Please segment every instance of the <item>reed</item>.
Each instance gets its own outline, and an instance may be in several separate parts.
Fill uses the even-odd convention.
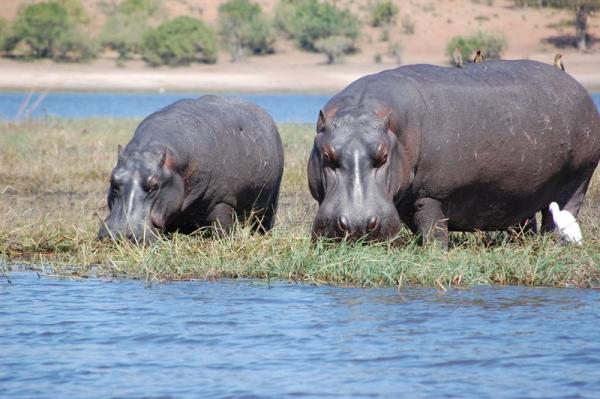
[[[429,247],[419,247],[410,233],[403,229],[394,240],[376,244],[311,242],[309,230],[317,205],[308,192],[306,180],[306,163],[314,135],[312,126],[287,124],[280,127],[286,153],[286,163],[276,227],[265,236],[251,234],[248,226],[238,226],[231,235],[221,239],[179,235],[161,239],[152,247],[139,247],[126,242],[101,243],[94,240],[101,220],[107,213],[105,194],[111,169],[116,161],[117,145],[128,143],[137,121],[104,118],[80,120],[47,119],[0,124],[0,263],[9,268],[16,263],[39,269],[50,266],[53,273],[63,276],[107,275],[141,278],[151,281],[192,279],[245,278],[279,279],[320,284],[337,284],[363,287],[417,285],[432,286],[440,289],[481,284],[521,284],[525,285],[594,287],[600,285],[600,184],[600,178],[595,176],[580,217],[585,243],[582,247],[558,245],[551,235],[532,237],[511,237],[503,233],[456,233],[451,235],[449,251],[445,252]]]

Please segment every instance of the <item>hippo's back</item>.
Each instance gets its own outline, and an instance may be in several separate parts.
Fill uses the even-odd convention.
[[[168,132],[176,136],[185,136],[212,135],[216,130],[224,135],[242,131],[246,132],[240,139],[255,141],[259,139],[276,142],[279,138],[276,126],[271,117],[261,108],[253,103],[238,99],[231,99],[213,95],[207,95],[196,99],[183,99],[167,106],[145,118],[136,131],[136,135],[154,136],[159,135],[164,136]]]

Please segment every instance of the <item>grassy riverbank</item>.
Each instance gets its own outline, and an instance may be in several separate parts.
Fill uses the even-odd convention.
[[[132,245],[99,243],[94,240],[101,219],[106,215],[105,192],[110,171],[115,162],[117,144],[127,144],[137,122],[112,119],[91,119],[82,121],[48,120],[0,125],[0,257],[7,263],[26,263],[35,268],[50,264],[56,274],[74,276],[94,274],[136,277],[159,281],[195,278],[247,277],[364,286],[394,286],[406,284],[420,284],[445,289],[450,286],[481,284],[515,284],[588,287],[600,285],[600,177],[595,176],[580,218],[586,244],[581,248],[557,245],[551,236],[510,239],[504,234],[452,234],[449,252],[418,247],[408,232],[403,230],[394,244],[351,245],[310,242],[309,227],[317,207],[306,186],[306,160],[312,143],[313,126],[284,124],[281,129],[286,151],[286,164],[277,227],[267,236],[252,235],[242,226],[232,236],[220,240],[178,235],[148,248],[140,248]]]

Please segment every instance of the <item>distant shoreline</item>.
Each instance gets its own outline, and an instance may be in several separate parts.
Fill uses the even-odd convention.
[[[106,60],[89,64],[56,64],[48,62],[31,63],[0,60],[0,91],[48,91],[151,92],[253,93],[288,94],[298,93],[307,94],[334,94],[355,80],[363,76],[398,66],[390,63],[346,63],[333,65],[317,64],[283,64],[279,62],[268,63],[265,58],[241,63],[234,63],[211,65],[198,65],[176,68],[149,68],[136,64],[123,68],[116,67],[113,62]],[[594,55],[594,62],[579,66],[573,64],[567,71],[591,93],[600,92],[600,57]],[[443,65],[438,61],[429,63],[436,65]]]

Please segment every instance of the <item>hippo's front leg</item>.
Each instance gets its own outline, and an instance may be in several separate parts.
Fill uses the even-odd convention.
[[[423,244],[427,244],[431,242],[436,242],[442,249],[447,249],[448,245],[448,228],[447,219],[442,210],[442,204],[437,200],[430,198],[421,198],[415,202],[415,207],[414,222],[420,235],[421,235]]]
[[[223,203],[218,203],[213,209],[208,216],[207,220],[210,224],[215,230],[217,234],[221,236],[224,235],[229,234],[233,225],[234,221],[235,210],[230,205]]]

